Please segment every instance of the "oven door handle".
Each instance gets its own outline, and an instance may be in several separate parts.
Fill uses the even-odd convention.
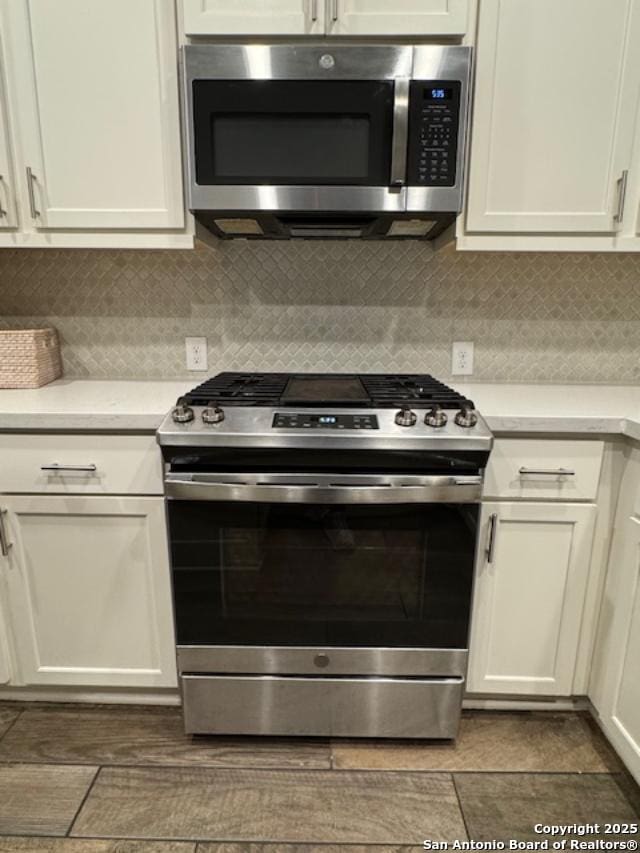
[[[478,476],[437,476],[420,478],[422,482],[415,484],[388,485],[356,483],[352,484],[292,483],[273,484],[214,481],[208,481],[203,477],[195,480],[169,474],[165,480],[165,495],[172,500],[213,501],[231,501],[265,503],[338,504],[395,504],[418,503],[477,503],[481,498],[482,478]]]

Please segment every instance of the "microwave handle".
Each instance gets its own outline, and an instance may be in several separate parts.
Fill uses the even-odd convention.
[[[390,183],[392,187],[403,187],[406,182],[408,137],[409,114],[409,88],[410,82],[409,78],[396,78],[394,90],[393,125]]]

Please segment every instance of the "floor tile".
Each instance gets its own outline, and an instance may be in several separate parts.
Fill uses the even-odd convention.
[[[470,838],[477,841],[519,839],[523,840],[544,839],[534,831],[534,824],[603,824],[608,821],[634,821],[638,816],[621,791],[614,778],[605,774],[582,775],[572,774],[519,774],[457,773],[454,777]],[[607,837],[597,833],[585,839]]]
[[[467,838],[451,777],[443,774],[365,773],[314,771],[224,770],[201,768],[103,768],[74,825],[72,835],[95,837],[177,838],[202,840],[406,844],[419,844],[426,837],[443,840]]]
[[[0,738],[2,737],[19,715],[20,711],[13,708],[0,705]]]
[[[5,834],[63,835],[67,832],[88,789],[97,771],[95,767],[76,767],[72,766],[58,767],[47,765],[17,765],[0,766],[0,833]]]
[[[314,768],[328,769],[330,765],[330,748],[328,742],[256,738],[193,738],[184,734],[180,709],[140,709],[112,708],[80,709],[76,707],[68,710],[39,708],[25,711],[0,744],[0,761],[43,762],[55,763],[199,765],[227,767]]]
[[[559,714],[548,712],[523,713],[495,712],[474,712],[463,715],[458,739],[454,742],[437,741],[416,743],[381,742],[333,742],[332,749],[335,768],[343,769],[474,771],[563,772],[606,772],[619,766],[614,754],[600,733],[585,715],[576,713]]]
[[[0,837],[0,853],[195,853],[196,845],[192,842],[133,841],[123,840],[100,840],[57,838],[36,838]]]
[[[205,843],[198,844],[196,853],[414,853],[418,849],[422,848],[422,844],[418,845],[365,845],[299,844],[243,843]]]

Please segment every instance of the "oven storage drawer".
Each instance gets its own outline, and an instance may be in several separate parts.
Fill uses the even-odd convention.
[[[454,738],[457,734],[464,683],[462,678],[422,679],[249,676],[187,675],[181,678],[186,732],[191,734],[344,736],[349,737]]]

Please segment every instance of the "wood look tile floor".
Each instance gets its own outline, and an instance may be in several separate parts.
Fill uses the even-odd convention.
[[[466,712],[457,742],[353,741],[317,739],[193,738],[183,735],[180,709],[0,703],[0,853],[280,853],[338,853],[401,853],[422,848],[423,840],[537,840],[533,823],[631,822],[640,818],[640,792],[587,714]]]

